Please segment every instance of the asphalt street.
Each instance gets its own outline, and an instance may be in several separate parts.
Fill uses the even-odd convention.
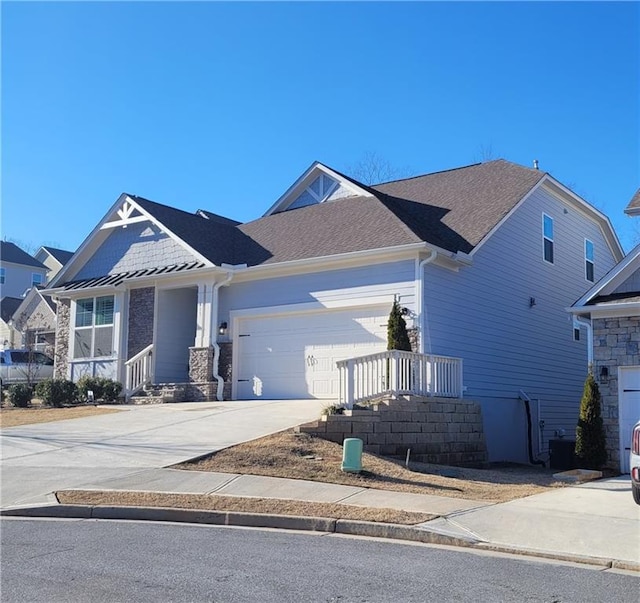
[[[454,601],[555,602],[587,602],[638,603],[639,577],[614,571],[454,549],[331,535],[205,526],[89,520],[42,520],[6,519],[1,522],[2,551],[0,581],[2,603],[113,602],[241,602],[332,602],[336,603]]]

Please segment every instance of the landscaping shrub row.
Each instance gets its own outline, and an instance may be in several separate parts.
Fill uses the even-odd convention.
[[[7,397],[13,406],[21,408],[29,407],[33,397],[40,398],[45,406],[60,407],[65,405],[83,403],[90,401],[100,401],[106,403],[112,403],[117,401],[122,391],[122,384],[114,380],[100,377],[82,376],[77,383],[63,379],[48,379],[40,382],[33,386],[26,384],[13,384],[7,388]],[[93,391],[93,400],[89,393]]]

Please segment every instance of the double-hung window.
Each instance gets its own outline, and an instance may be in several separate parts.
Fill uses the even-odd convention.
[[[595,263],[594,245],[592,241],[589,240],[585,240],[585,274],[586,280],[593,283],[595,279],[594,271]]]
[[[113,352],[114,326],[114,296],[102,296],[98,297],[81,299],[76,301],[76,308],[74,338],[74,358],[85,358],[110,357]]]
[[[543,256],[545,261],[554,264],[554,229],[553,218],[543,213]]]
[[[0,284],[5,284],[6,276],[6,270],[3,266],[1,269],[0,267]]]
[[[32,278],[31,285],[33,286],[37,286],[41,285],[43,281],[43,277],[42,274],[36,273],[32,273]]]

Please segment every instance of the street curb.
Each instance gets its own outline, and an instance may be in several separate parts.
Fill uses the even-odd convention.
[[[311,531],[398,540],[459,547],[589,565],[600,567],[640,572],[640,563],[632,561],[543,551],[489,543],[470,538],[461,538],[404,525],[353,520],[237,512],[189,509],[181,509],[166,507],[109,506],[53,504],[49,505],[0,509],[0,516],[11,517],[105,519],[176,522],[241,527],[254,527]]]

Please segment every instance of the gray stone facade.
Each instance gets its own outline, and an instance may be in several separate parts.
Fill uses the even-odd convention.
[[[189,376],[190,382],[187,386],[186,391],[186,399],[190,401],[207,401],[216,399],[217,386],[217,382],[212,380],[213,372],[214,349],[212,345],[207,347],[189,347]]]
[[[59,299],[57,305],[57,327],[55,344],[54,365],[54,377],[60,379],[66,379],[68,374],[68,360],[70,340],[71,301],[67,299]]]
[[[471,400],[440,398],[415,398],[390,400],[375,405],[365,410],[345,410],[343,414],[323,416],[321,420],[299,426],[298,431],[312,434],[325,439],[342,444],[345,438],[359,438],[363,440],[364,450],[376,454],[404,457],[410,448],[412,459],[435,464],[481,466],[488,460],[480,404]]]
[[[593,343],[594,361],[593,372],[598,383],[602,398],[602,414],[607,440],[607,466],[618,471],[620,467],[620,447],[618,411],[618,367],[640,365],[640,317],[621,317],[619,318],[596,318],[592,319],[593,331]],[[603,378],[601,373],[602,367],[607,367],[609,377]]]
[[[129,301],[128,340],[127,342],[128,358],[131,358],[137,354],[153,342],[154,314],[155,290],[152,286],[147,288],[130,290]]]

